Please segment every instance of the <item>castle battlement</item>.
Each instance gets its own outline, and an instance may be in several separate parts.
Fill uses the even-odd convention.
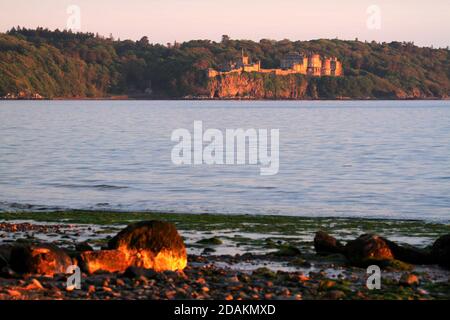
[[[235,62],[230,62],[219,71],[210,68],[208,71],[208,77],[215,77],[219,75],[222,75],[246,72],[271,73],[278,75],[301,74],[314,77],[329,76],[342,76],[343,74],[342,63],[335,57],[323,57],[317,54],[311,53],[307,55],[303,55],[297,52],[289,52],[281,61],[280,68],[274,69],[262,69],[260,60],[251,64],[250,57],[242,52],[241,59]]]

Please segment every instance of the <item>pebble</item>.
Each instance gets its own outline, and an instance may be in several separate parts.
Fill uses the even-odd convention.
[[[418,276],[414,274],[410,273],[408,274],[403,274],[400,279],[399,282],[400,285],[407,286],[413,286],[418,285],[420,281]]]

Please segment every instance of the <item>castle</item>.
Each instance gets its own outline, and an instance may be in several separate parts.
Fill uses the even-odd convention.
[[[219,75],[223,75],[235,73],[249,72],[268,73],[273,73],[277,75],[302,74],[315,77],[328,76],[342,76],[343,74],[342,63],[335,57],[322,57],[317,54],[311,53],[307,55],[301,55],[300,53],[294,52],[289,53],[282,59],[280,68],[274,69],[262,69],[260,60],[251,64],[249,55],[242,53],[241,59],[235,62],[231,62],[221,67],[219,71],[210,68],[208,71],[208,77],[213,78]]]

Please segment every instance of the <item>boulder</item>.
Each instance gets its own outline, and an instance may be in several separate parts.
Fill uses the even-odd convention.
[[[78,258],[78,263],[81,269],[85,272],[90,274],[94,273],[98,271],[113,272],[124,272],[129,265],[126,255],[122,251],[116,250],[104,250],[100,251],[86,251],[80,254]]]
[[[1,245],[0,248],[0,269],[10,266],[9,265],[10,258],[12,247],[11,245]]]
[[[219,245],[223,244],[222,240],[217,237],[211,237],[213,238],[208,238],[202,239],[196,242],[199,244],[206,245]]]
[[[16,272],[22,274],[32,274],[52,276],[55,274],[60,274],[65,273],[68,267],[73,264],[72,259],[68,256],[66,252],[54,245],[50,244],[20,244],[22,245],[17,245],[12,248],[10,258],[10,267]]]
[[[336,239],[327,233],[323,231],[319,231],[315,234],[314,241],[314,246],[317,253],[321,254],[325,254],[342,253],[344,249],[344,246]]]
[[[280,246],[278,252],[277,250],[274,254],[277,256],[284,257],[291,257],[300,256],[301,254],[301,250],[295,246],[288,244],[283,244],[285,245]]]
[[[157,277],[158,273],[154,271],[154,270],[131,266],[132,267],[127,268],[125,272],[123,273],[123,277],[134,279],[135,278],[145,277],[148,279],[152,279]]]
[[[435,261],[440,265],[445,268],[450,269],[450,234],[447,234],[442,236],[436,240],[432,246],[431,253],[432,256]]]
[[[75,250],[79,252],[92,251],[94,251],[93,247],[87,242],[80,242],[82,243],[77,243],[75,246]]]
[[[380,262],[394,259],[394,255],[388,245],[384,240],[384,239],[377,235],[368,234],[364,234],[354,240],[348,242],[345,247],[345,254],[347,258],[354,265],[363,267]]]
[[[174,224],[160,221],[144,221],[132,224],[123,230],[108,242],[109,249],[118,250],[124,253],[130,266],[134,266],[161,271],[172,270],[170,271],[183,270],[187,264],[187,252],[183,241]]]
[[[407,263],[414,264],[435,264],[435,259],[432,258],[431,252],[424,249],[417,248],[413,246],[409,245],[399,245],[387,239],[382,238],[390,248],[395,258],[396,259]]]

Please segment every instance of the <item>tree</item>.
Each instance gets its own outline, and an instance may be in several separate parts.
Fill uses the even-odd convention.
[[[221,42],[222,44],[226,44],[230,41],[230,37],[227,35],[222,35],[222,39]]]
[[[149,40],[147,36],[143,36],[138,42],[139,45],[142,46],[148,46],[149,44]]]

